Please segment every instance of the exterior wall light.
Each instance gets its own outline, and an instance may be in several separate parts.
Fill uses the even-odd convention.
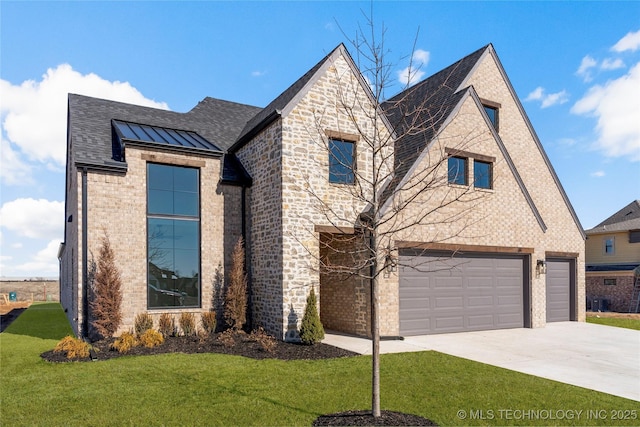
[[[546,269],[547,265],[545,260],[538,259],[536,265],[536,272],[538,275],[545,274],[546,274]]]

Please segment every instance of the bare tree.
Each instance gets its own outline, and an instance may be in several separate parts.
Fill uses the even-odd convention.
[[[360,28],[350,43],[355,52],[356,63],[364,77],[333,68],[337,91],[336,106],[315,111],[314,125],[308,129],[309,136],[326,154],[313,160],[326,169],[328,157],[329,168],[344,176],[333,176],[336,181],[348,185],[334,185],[331,191],[342,194],[329,198],[313,176],[307,175],[302,186],[328,230],[314,235],[320,250],[308,249],[321,274],[367,281],[370,288],[370,333],[372,340],[372,416],[380,417],[380,283],[389,272],[398,266],[398,241],[419,241],[426,245],[445,242],[464,235],[470,226],[482,218],[469,215],[485,195],[471,190],[469,185],[450,185],[456,178],[468,172],[451,167],[449,159],[467,151],[474,144],[490,136],[485,127],[473,126],[454,133],[438,133],[444,122],[456,114],[453,102],[459,103],[459,96],[441,102],[442,93],[455,91],[446,77],[427,93],[409,86],[418,70],[409,58],[407,87],[395,97],[385,100],[385,93],[395,81],[393,77],[394,64],[387,61],[384,40],[385,28],[378,31],[371,18],[367,18],[367,34]],[[367,153],[358,153],[356,168],[354,147],[340,148],[340,142],[350,138],[357,140],[358,147]],[[327,133],[328,123],[348,123],[348,132]],[[301,243],[308,246],[308,237],[298,239]]]

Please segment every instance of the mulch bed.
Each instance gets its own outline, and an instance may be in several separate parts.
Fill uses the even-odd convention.
[[[389,411],[381,411],[381,417],[373,417],[371,411],[349,411],[340,413],[320,416],[312,423],[312,426],[438,426],[433,421],[416,415]]]
[[[306,345],[279,341],[275,341],[272,351],[265,351],[261,345],[246,334],[239,334],[235,336],[235,344],[231,346],[224,346],[217,338],[219,334],[207,337],[196,337],[174,336],[166,338],[161,345],[151,348],[141,346],[135,347],[123,354],[111,349],[114,339],[105,339],[91,343],[93,354],[98,360],[104,360],[133,355],[137,356],[176,353],[192,354],[197,353],[216,353],[242,356],[255,359],[267,359],[272,358],[284,360],[312,360],[355,356],[359,354],[325,344]],[[91,361],[91,358],[69,360],[64,353],[55,353],[51,350],[41,354],[42,358],[50,362]]]

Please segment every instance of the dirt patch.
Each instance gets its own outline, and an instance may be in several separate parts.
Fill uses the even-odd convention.
[[[8,304],[0,304],[0,315],[5,315],[9,313],[13,310],[21,309],[25,309],[29,307],[32,303],[29,301],[19,301],[17,302],[12,302]]]
[[[587,317],[591,317],[612,318],[620,318],[640,320],[640,313],[628,313],[608,312],[586,312]]]

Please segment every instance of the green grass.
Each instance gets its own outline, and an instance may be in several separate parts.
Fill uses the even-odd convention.
[[[71,331],[58,304],[32,305],[0,337],[1,386],[0,425],[140,425],[309,426],[318,415],[354,409],[364,409],[370,406],[370,356],[319,361],[301,361],[255,360],[233,356],[210,354],[174,354],[140,357],[126,357],[108,361],[50,364],[39,357],[39,353],[52,349],[58,340]],[[434,352],[383,355],[381,362],[381,392],[383,409],[414,413],[444,425],[638,425],[638,419],[612,421],[612,411],[637,411],[638,402],[502,369]],[[584,411],[572,419],[566,419],[567,411]],[[458,411],[465,411],[466,418],[461,418]],[[470,411],[474,411],[475,418],[469,418]]]
[[[603,317],[587,316],[586,321],[590,323],[605,325],[609,326],[640,330],[640,319],[621,318],[607,317]]]

